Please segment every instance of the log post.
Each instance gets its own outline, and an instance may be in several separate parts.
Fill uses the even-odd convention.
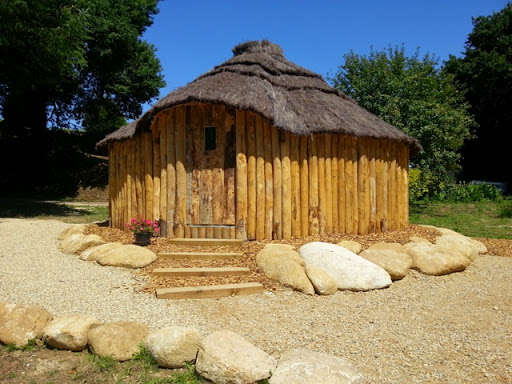
[[[187,183],[186,164],[186,137],[185,133],[186,115],[186,106],[177,106],[176,109],[175,124],[176,128],[175,133],[176,171],[176,201],[174,227],[174,236],[180,238],[184,238],[185,234],[186,202],[186,188]]]
[[[271,126],[267,120],[264,120],[263,130],[264,144],[265,177],[265,226],[264,224],[265,239],[272,240],[273,218],[273,184],[272,141],[272,130]]]
[[[236,189],[236,238],[244,240],[247,240],[247,213],[248,215],[247,204],[248,194],[247,187],[248,183],[247,164],[246,133],[245,120],[245,111],[236,110],[236,117]]]
[[[310,150],[309,155],[309,226],[309,235],[319,235],[319,193],[318,156],[318,136],[314,135],[309,137],[309,146]]]
[[[300,177],[301,199],[300,203],[301,225],[301,236],[309,236],[309,225],[308,221],[309,217],[309,174],[308,151],[308,136],[300,136]]]
[[[248,171],[247,170],[248,178],[248,205],[247,228],[247,236],[249,240],[256,240],[256,215],[257,211],[256,200],[257,189],[256,182],[256,143],[255,120],[255,113],[247,111],[246,116],[247,142],[247,151],[248,161],[247,165]]]
[[[271,129],[272,133],[272,146],[273,168],[273,205],[274,209],[273,216],[273,239],[282,239],[282,174],[281,155],[279,134],[279,130],[273,125]]]
[[[174,237],[174,223],[175,215],[176,193],[176,157],[175,134],[175,108],[173,108],[168,111],[166,122],[167,144],[167,215],[167,224],[166,226],[167,230],[166,237]]]
[[[291,199],[291,170],[290,147],[290,134],[287,132],[281,132],[280,138],[280,142],[282,169],[282,233],[283,239],[291,239],[291,208],[292,204]]]
[[[291,232],[293,237],[301,237],[301,189],[300,166],[299,162],[300,156],[300,137],[296,135],[291,135],[291,211]]]
[[[330,134],[326,134],[324,137],[324,144],[323,142],[324,150],[324,172],[325,188],[324,186],[325,194],[325,219],[326,217],[325,226],[325,233],[329,234],[333,232],[333,204],[332,197],[333,199],[332,186],[332,164],[331,151],[332,139]]]
[[[256,239],[261,240],[265,239],[265,195],[265,155],[264,140],[263,123],[261,115],[257,114],[255,120],[256,153]]]

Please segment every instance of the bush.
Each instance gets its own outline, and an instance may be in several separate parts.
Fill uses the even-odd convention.
[[[421,171],[418,169],[414,168],[409,170],[409,198],[411,202],[424,200],[433,201],[458,202],[498,201],[503,198],[500,190],[493,185],[484,183],[479,184],[456,183],[449,180],[441,180],[425,170]]]
[[[512,200],[507,200],[500,204],[498,214],[500,218],[512,218]]]

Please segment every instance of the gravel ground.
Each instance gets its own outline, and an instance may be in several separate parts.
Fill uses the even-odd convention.
[[[286,290],[250,296],[218,299],[168,301],[158,300],[149,294],[141,292],[146,282],[145,277],[127,270],[99,266],[59,252],[56,235],[69,224],[53,221],[0,219],[0,301],[41,305],[57,316],[68,311],[92,314],[104,321],[135,320],[144,322],[153,328],[171,325],[194,326],[206,334],[218,329],[228,329],[238,333],[277,358],[287,349],[303,347],[349,359],[373,383],[512,383],[512,257],[482,256],[464,272],[440,277],[429,277],[413,271],[404,279],[395,283],[388,289],[362,293],[340,292],[328,297],[312,297]]]

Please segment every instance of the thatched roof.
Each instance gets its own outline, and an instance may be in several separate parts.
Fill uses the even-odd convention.
[[[351,99],[326,83],[320,75],[299,66],[287,60],[279,46],[267,40],[246,42],[233,48],[234,57],[209,71],[187,85],[172,92],[160,100],[138,120],[122,127],[98,143],[99,147],[113,140],[121,140],[132,137],[138,131],[147,129],[158,112],[184,103],[193,102],[221,104],[243,110],[249,110],[259,113],[277,127],[298,135],[307,135],[315,133],[338,133],[362,137],[387,138],[409,143],[413,154],[421,148],[418,142],[364,109]]]

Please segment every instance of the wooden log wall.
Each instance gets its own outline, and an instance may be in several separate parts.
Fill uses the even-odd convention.
[[[187,106],[183,105],[161,112],[153,122],[151,129],[129,140],[112,143],[109,148],[110,217],[113,228],[124,228],[131,217],[137,216],[160,221],[163,235],[170,237],[198,237],[237,238],[250,240],[281,239],[325,233],[343,233],[364,234],[404,229],[408,224],[408,167],[409,151],[407,145],[386,139],[358,138],[340,135],[319,134],[308,136],[296,136],[276,128],[258,114],[248,111],[225,112],[224,107],[212,106],[216,117],[222,116],[225,132],[235,130],[233,150],[225,155],[224,164],[233,163],[229,171],[213,170],[213,183],[225,180],[222,189],[226,201],[232,201],[222,213],[214,206],[213,216],[230,225],[194,228],[190,223],[193,203],[187,196],[193,188],[190,183],[194,178],[187,146],[187,135],[192,123],[202,119],[193,116]]]

